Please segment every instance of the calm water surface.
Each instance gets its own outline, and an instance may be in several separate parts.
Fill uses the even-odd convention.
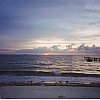
[[[66,56],[60,55],[58,56],[54,55],[56,56],[48,55],[50,56],[30,55],[0,55],[0,70],[17,70],[19,71],[23,70],[30,71],[34,70],[35,71],[42,71],[57,72],[69,72],[73,71],[78,72],[76,71],[80,72],[84,72],[99,73],[100,71],[100,62],[89,62],[91,63],[84,61],[84,56],[80,56],[64,55]]]

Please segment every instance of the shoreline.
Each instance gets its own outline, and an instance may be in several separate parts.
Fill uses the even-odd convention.
[[[43,81],[39,82],[35,82],[29,81],[31,82],[0,82],[0,87],[5,86],[66,86],[64,87],[69,86],[83,87],[100,87],[100,83],[92,83],[94,82],[86,83],[72,82],[66,82],[68,81],[64,82],[60,82],[62,81],[56,82],[45,82]]]
[[[66,81],[57,80],[53,82],[52,80],[50,83],[50,80],[44,80],[46,79],[39,81],[35,81],[34,77],[33,79],[32,79],[28,81],[21,81],[21,82],[14,80],[16,81],[2,81],[1,79],[0,86],[69,86],[84,87],[100,87],[100,83],[98,80],[97,82],[95,81],[92,82],[90,78],[90,82],[80,82],[82,81],[70,82],[67,78]],[[33,71],[0,71],[1,78],[2,77],[8,75],[9,77],[12,76],[20,76],[18,77],[23,76],[30,76],[28,77],[33,76],[40,76],[38,77],[42,76],[44,77],[48,76],[55,77],[53,76],[62,77],[67,77],[65,78],[69,77],[73,77],[77,78],[82,77],[88,77],[86,78],[91,77],[96,78],[100,78],[100,74],[94,74],[78,73],[72,73],[74,72],[66,73],[59,73],[49,72],[37,71],[39,72]]]

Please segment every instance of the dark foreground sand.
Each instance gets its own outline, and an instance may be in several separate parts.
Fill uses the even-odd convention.
[[[23,99],[28,98],[100,98],[100,87],[75,87],[59,86],[3,86],[1,87],[0,88],[0,98],[14,98],[12,99],[21,98],[25,98]]]

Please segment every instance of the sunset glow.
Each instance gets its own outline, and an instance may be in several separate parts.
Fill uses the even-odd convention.
[[[48,56],[49,55],[53,55],[55,53],[43,53],[42,55]]]

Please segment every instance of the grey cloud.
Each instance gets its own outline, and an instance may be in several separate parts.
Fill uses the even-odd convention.
[[[31,49],[28,49],[16,50],[16,53],[45,53],[49,52],[50,54],[50,52],[55,53],[63,53],[64,51],[65,50],[60,50],[59,47],[60,46],[62,45],[53,45],[53,46],[49,48],[45,47],[39,47]]]
[[[75,45],[73,42],[72,44],[66,45],[66,50],[71,50],[73,45]]]
[[[92,47],[86,46],[84,45],[86,44],[84,44],[80,45],[77,49],[76,48],[77,52],[82,53],[88,53],[100,55],[100,47],[98,47],[94,45]]]
[[[59,50],[59,46],[62,46],[60,45],[53,45],[52,48],[54,50]]]
[[[97,21],[89,23],[89,25],[93,25],[100,26],[100,20],[98,21]]]
[[[100,10],[92,9],[85,9],[85,11],[91,13],[95,13],[99,14],[100,12]]]
[[[94,45],[90,47],[85,45],[86,44],[81,44],[78,48],[74,49],[73,50],[72,45],[75,45],[73,44],[69,45],[70,46],[72,47],[69,49],[65,49],[61,50],[59,48],[60,45],[53,45],[53,46],[49,48],[45,47],[39,47],[31,49],[23,49],[19,50],[5,49],[0,49],[0,53],[3,54],[3,53],[7,54],[5,53],[12,54],[10,53],[23,54],[31,54],[34,53],[32,54],[37,53],[35,54],[44,53],[49,53],[47,52],[52,53],[56,53],[69,54],[67,53],[74,54],[87,54],[85,55],[91,54],[100,55],[100,47],[98,47]]]
[[[8,49],[0,49],[0,54],[7,53],[12,53],[16,52],[16,50]]]
[[[17,50],[16,53],[40,53],[51,52],[50,48],[44,47],[37,47],[39,48],[27,49]]]

